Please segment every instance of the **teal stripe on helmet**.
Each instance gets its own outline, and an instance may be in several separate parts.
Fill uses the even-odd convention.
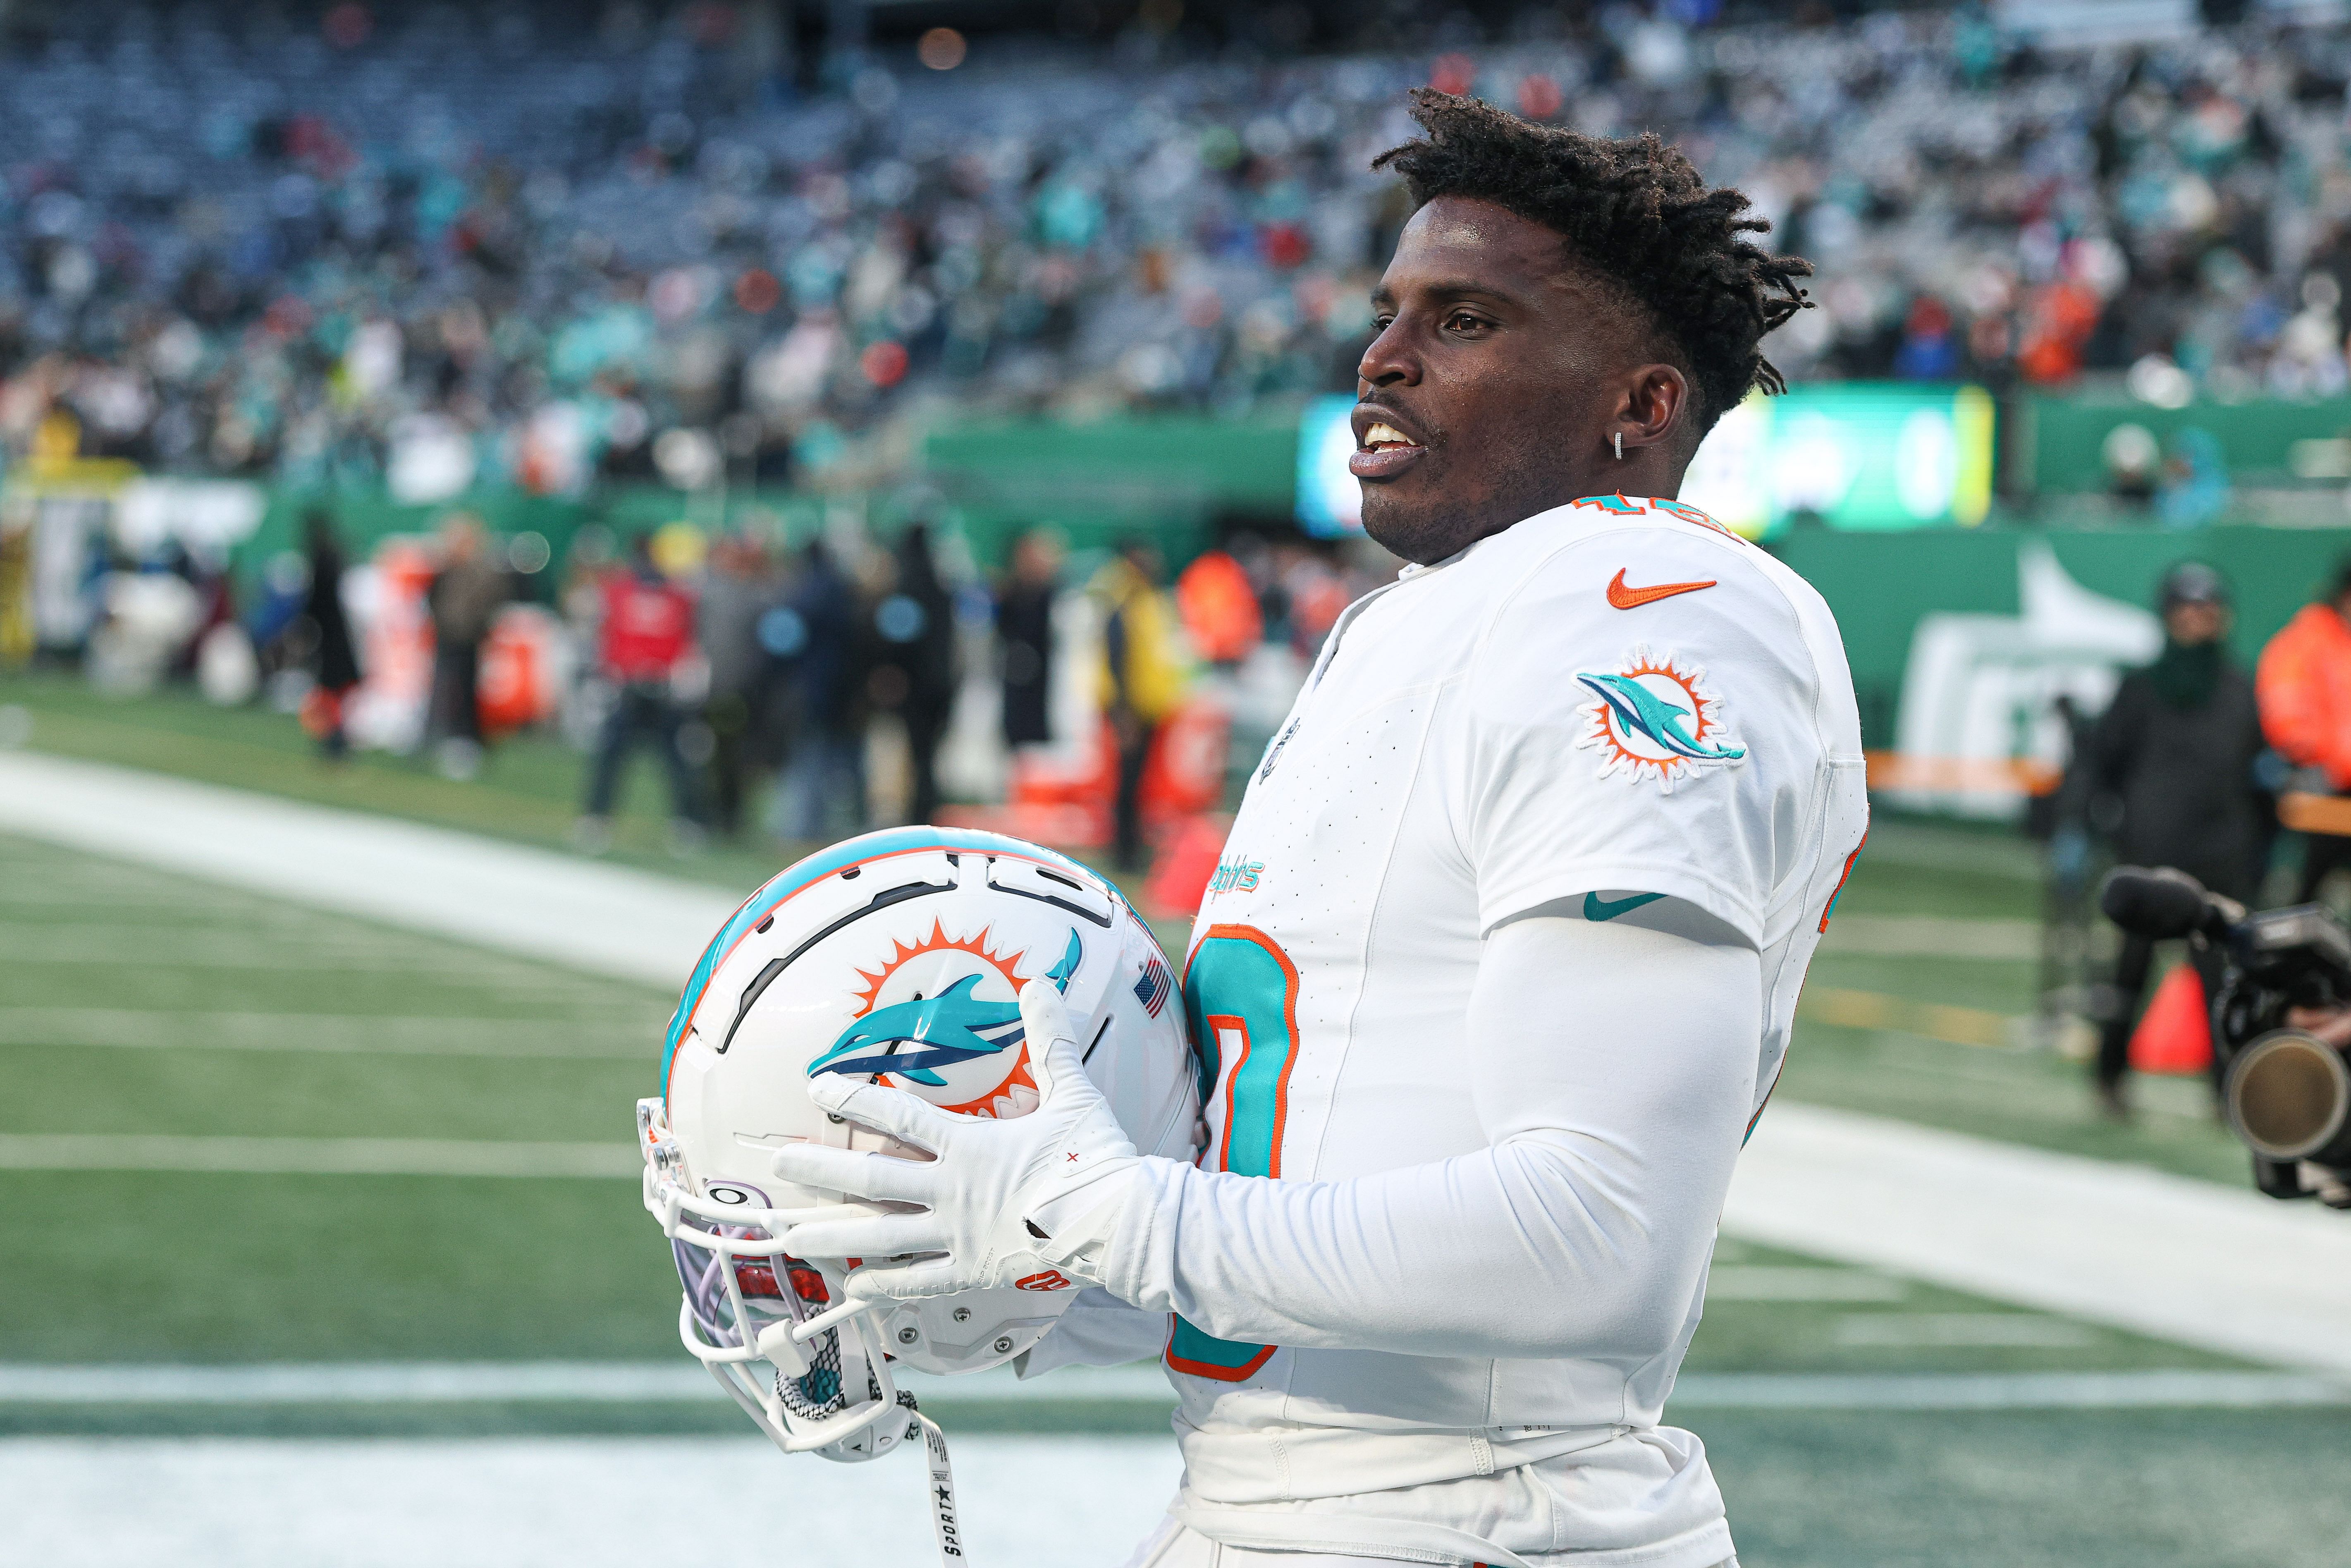
[[[672,1062],[689,1023],[717,967],[747,933],[785,901],[827,876],[879,858],[930,849],[1028,857],[1063,866],[1088,881],[1107,885],[1103,880],[1073,860],[1039,845],[987,831],[917,825],[881,831],[850,839],[789,866],[761,886],[731,917],[712,940],[691,974],[667,1029],[661,1067],[661,1092],[665,1097]]]

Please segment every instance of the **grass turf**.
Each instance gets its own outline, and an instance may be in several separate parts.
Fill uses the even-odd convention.
[[[139,697],[109,697],[62,674],[0,674],[0,704],[25,711],[34,748],[403,818],[560,850],[576,809],[584,759],[549,736],[518,735],[495,748],[481,779],[463,784],[436,778],[417,760],[362,753],[340,770],[321,767],[293,719],[258,708],[218,709],[177,688]],[[2248,1179],[2244,1155],[2211,1118],[2198,1085],[2175,1082],[2142,1084],[2139,1118],[2125,1126],[2098,1119],[2079,1065],[2044,1053],[1974,1050],[1886,1030],[1859,1030],[1806,1021],[1779,1092],[1788,1097],[2238,1184]],[[1901,915],[2033,922],[2041,913],[2038,858],[2032,848],[1992,828],[1949,828],[1895,820],[1879,821],[1837,904],[1841,923]],[[1835,924],[1809,983],[2020,1017],[2033,1009],[2034,966],[2019,961],[1876,956],[1840,950]],[[612,859],[747,892],[799,852],[799,846],[715,843],[679,856],[665,849],[663,787],[649,761],[633,769],[615,816]],[[244,977],[182,969],[156,981],[185,998],[235,996]],[[321,989],[398,988],[398,979],[377,971],[317,979]],[[505,1009],[527,1010],[528,987],[518,982]],[[1161,925],[1162,943],[1180,951],[1184,929]],[[45,983],[72,989],[86,980],[63,973]],[[233,1008],[235,1003],[185,1000],[178,1006]]]
[[[653,991],[30,841],[0,838],[0,1067],[13,1091],[0,1104],[0,1133],[627,1141],[632,1098],[649,1090],[667,998]],[[0,1251],[18,1265],[0,1273],[0,1359],[40,1361],[593,1358],[671,1356],[675,1289],[665,1255],[628,1180],[22,1171],[0,1172]],[[2064,1370],[2223,1364],[2185,1349],[1755,1248],[1725,1244],[1719,1291],[1689,1362],[1694,1371]],[[300,1049],[314,1034],[364,1040],[371,1026],[392,1040],[440,1030],[489,1051],[508,1032],[576,1053],[529,1057]],[[1962,1061],[1998,1060],[1958,1046],[1920,1047]],[[175,1022],[209,1044],[165,1045]],[[272,1049],[224,1049],[239,1037],[271,1041]],[[2010,1315],[2047,1330],[2003,1328]]]
[[[2337,1410],[1980,1412],[1905,1415],[1817,1412],[1711,1413],[1698,1425],[1724,1493],[1741,1562],[1750,1568],[2332,1568],[2351,1535],[2351,1490],[2327,1479],[2324,1454],[2341,1454],[2351,1440],[2351,1414]]]
[[[49,847],[0,840],[0,1131],[622,1139],[630,1099],[646,1088],[666,996]],[[628,1181],[0,1172],[0,1361],[672,1358],[674,1277]],[[2313,1461],[2351,1440],[2351,1414],[2292,1409],[1961,1412],[1696,1411],[1751,1568],[2013,1565],[2017,1568],[2301,1568],[2339,1561],[2351,1510]],[[2198,1352],[1761,1249],[1725,1244],[1692,1372],[2066,1371],[2222,1364]],[[283,718],[213,710],[171,696],[106,705],[61,682],[0,683],[0,700],[34,706],[38,747],[556,846],[569,820],[579,759],[541,740],[504,748],[482,783],[454,785],[383,758],[324,774]],[[2238,1184],[2243,1162],[2186,1085],[2149,1086],[2150,1110],[2126,1128],[2097,1122],[2073,1063],[1900,1033],[1803,1024],[1782,1094]],[[741,1417],[723,1403],[261,1406],[0,1406],[0,1431],[272,1436],[742,1432]],[[2030,856],[1996,837],[1884,825],[1856,870],[1839,917],[2033,918]],[[1831,945],[1814,983],[2021,1014],[2032,1002],[2029,965],[1841,954]],[[437,1018],[464,1040],[528,1037],[569,1055],[536,1059],[218,1048],[224,1039],[431,1035]],[[675,862],[661,851],[654,781],[641,776],[615,857],[741,888],[771,873],[783,852],[712,850]],[[1159,1406],[1087,1403],[957,1407],[938,1402],[955,1430],[1160,1431]]]

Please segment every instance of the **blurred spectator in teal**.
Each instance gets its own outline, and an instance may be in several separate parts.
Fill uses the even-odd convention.
[[[2224,453],[2217,437],[2200,427],[2189,426],[2175,432],[2158,496],[2158,512],[2167,528],[2194,528],[2217,520],[2227,509],[2232,490]]]

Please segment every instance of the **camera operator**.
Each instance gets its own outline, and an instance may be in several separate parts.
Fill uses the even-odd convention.
[[[2231,620],[2228,590],[2217,572],[2199,562],[2174,566],[2162,581],[2159,604],[2167,643],[2153,665],[2126,674],[2088,742],[2089,786],[2120,805],[2116,851],[2125,863],[2178,866],[2215,893],[2250,903],[2257,889],[2266,839],[2252,765],[2263,746],[2252,683],[2230,658],[2224,642]],[[2121,1086],[2128,1067],[2128,1045],[2153,956],[2152,939],[2127,932],[2111,978],[2096,1004],[2102,1031],[2094,1076],[2101,1107],[2110,1117],[2128,1114]],[[2197,960],[2208,998],[2219,981],[2210,956]]]
[[[2305,904],[2257,913],[2208,890],[2179,868],[2120,866],[2108,874],[2100,891],[2099,907],[2121,930],[2148,940],[2189,939],[2200,973],[2217,974],[2210,1012],[2223,1117],[2252,1154],[2254,1186],[2269,1197],[2283,1199],[2314,1196],[2330,1207],[2351,1210],[2351,927],[2320,906]]]

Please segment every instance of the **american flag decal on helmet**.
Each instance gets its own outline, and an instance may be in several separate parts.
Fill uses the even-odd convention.
[[[1172,989],[1172,978],[1168,967],[1161,959],[1154,957],[1148,963],[1142,976],[1134,984],[1133,990],[1149,1015],[1155,1019],[1161,1015]]]

